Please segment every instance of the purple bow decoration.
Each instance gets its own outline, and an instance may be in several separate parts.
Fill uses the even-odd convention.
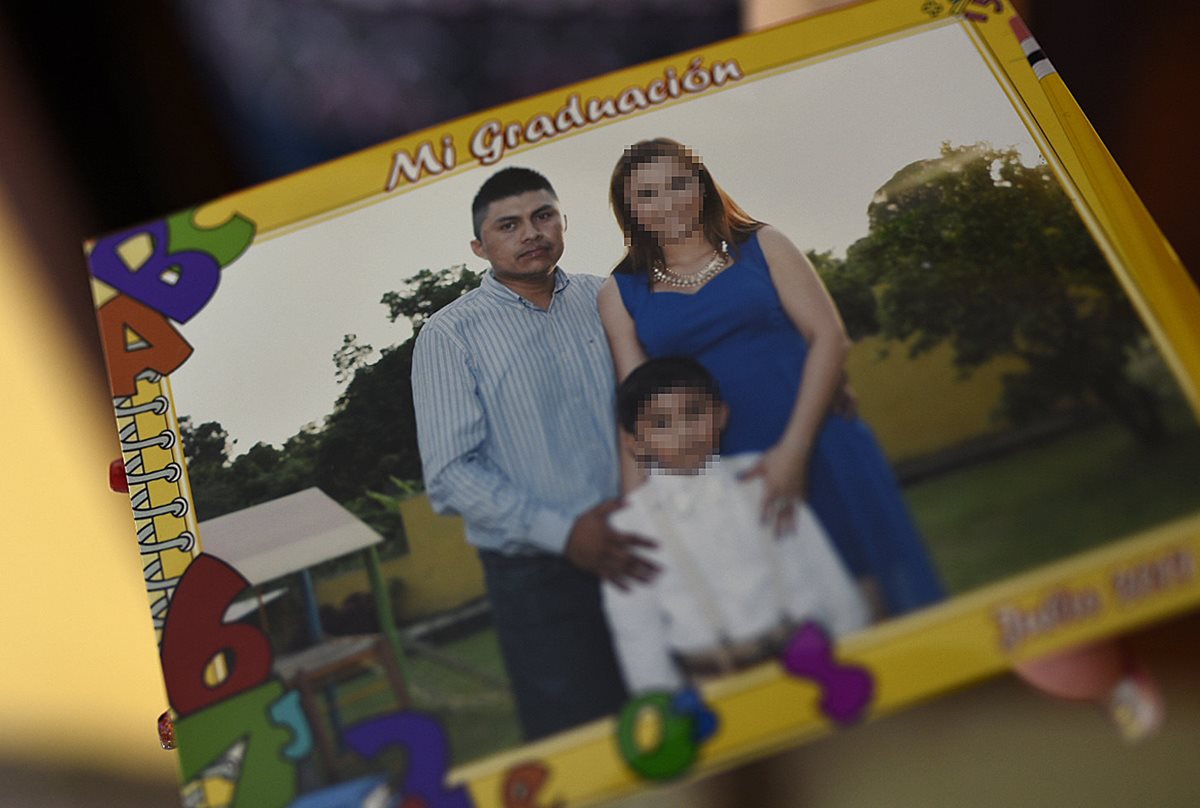
[[[843,725],[855,722],[864,714],[874,695],[874,679],[867,670],[859,666],[839,664],[833,655],[834,647],[825,631],[816,623],[808,621],[799,628],[788,642],[781,656],[781,663],[791,676],[811,680],[821,687],[822,694],[820,706],[823,713],[832,720]]]

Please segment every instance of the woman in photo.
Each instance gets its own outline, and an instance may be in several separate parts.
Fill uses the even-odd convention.
[[[628,251],[600,292],[599,303],[619,382],[647,358],[680,354],[698,360],[716,379],[732,414],[720,442],[723,456],[758,451],[763,457],[744,476],[764,478],[763,519],[774,519],[782,529],[794,517],[794,504],[808,501],[849,569],[876,597],[883,612],[894,616],[941,600],[943,592],[887,462],[867,425],[855,415],[831,412],[832,404],[842,393],[849,341],[836,308],[808,259],[783,233],[750,217],[719,188],[702,162],[680,143],[658,137],[629,146],[615,167],[610,186],[612,208],[626,239]],[[628,488],[638,473],[630,459],[624,463]]]

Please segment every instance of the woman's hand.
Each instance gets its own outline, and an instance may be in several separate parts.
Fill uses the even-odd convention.
[[[858,401],[857,396],[850,383],[848,376],[844,372],[841,386],[835,395],[830,405],[830,412],[849,421],[855,420],[858,416]]]
[[[807,477],[808,453],[782,444],[777,444],[762,455],[756,464],[741,475],[742,479],[762,478],[764,482],[764,494],[762,504],[761,518],[763,523],[773,523],[777,537],[795,528],[796,506],[805,500],[807,493]]]

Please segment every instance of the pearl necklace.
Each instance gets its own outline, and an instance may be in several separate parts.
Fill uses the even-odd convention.
[[[713,251],[713,256],[704,268],[699,272],[688,275],[683,275],[676,273],[659,261],[652,266],[652,276],[655,281],[666,285],[685,288],[701,286],[723,269],[729,257],[726,244],[723,240],[720,249]]]

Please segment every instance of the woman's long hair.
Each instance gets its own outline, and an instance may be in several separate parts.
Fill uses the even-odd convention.
[[[639,226],[632,212],[627,191],[628,182],[634,170],[656,159],[675,158],[700,181],[702,189],[702,213],[705,238],[717,249],[724,241],[731,250],[764,225],[751,217],[718,186],[705,166],[685,145],[668,138],[655,138],[639,142],[627,148],[615,166],[610,183],[610,200],[615,217],[625,235],[627,253],[615,269],[615,273],[648,274],[653,264],[664,261],[662,249],[654,237]]]

